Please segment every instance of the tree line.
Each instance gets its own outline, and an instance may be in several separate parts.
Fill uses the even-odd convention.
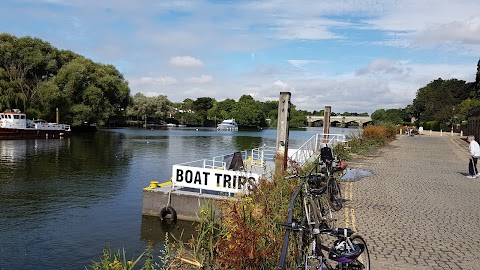
[[[130,90],[127,82],[121,73],[112,65],[97,63],[71,51],[55,49],[52,45],[37,38],[27,37],[18,38],[12,35],[4,33],[0,35],[0,110],[16,108],[26,112],[29,117],[42,118],[49,120],[55,120],[56,107],[58,109],[63,120],[73,125],[81,125],[87,123],[93,123],[104,124],[112,116],[116,115],[121,108],[126,108],[130,102]]]
[[[379,109],[372,113],[372,118],[376,123],[381,122],[395,124],[410,124],[412,117],[415,119],[415,125],[422,126],[427,129],[440,130],[460,124],[465,125],[471,109],[480,107],[480,59],[477,64],[476,78],[475,82],[468,82],[454,78],[446,80],[439,78],[418,89],[412,103],[401,109]]]
[[[121,73],[112,65],[95,62],[69,50],[59,50],[41,39],[29,37],[18,38],[4,32],[0,36],[0,111],[7,109],[19,109],[27,113],[29,118],[42,118],[49,121],[54,121],[57,107],[60,113],[62,121],[77,126],[88,124],[108,125],[114,120],[116,124],[119,119],[172,121],[177,123],[198,126],[233,118],[243,127],[256,127],[277,126],[278,101],[261,102],[253,99],[250,95],[242,95],[238,101],[231,99],[219,101],[209,97],[203,97],[193,100],[188,98],[181,102],[172,102],[164,95],[148,97],[140,93],[131,96],[128,83]],[[323,115],[323,110],[310,112],[298,109],[292,104],[289,116],[291,127],[303,127],[307,125],[307,115]],[[348,116],[353,114],[346,112],[342,114],[331,114]],[[361,113],[363,117],[368,113]]]

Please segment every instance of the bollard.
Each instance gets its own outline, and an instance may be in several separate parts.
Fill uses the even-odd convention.
[[[460,136],[463,137],[463,129],[460,133]]]
[[[440,132],[440,136],[443,136],[443,130],[441,128]]]
[[[451,130],[451,136],[453,136],[453,130]]]

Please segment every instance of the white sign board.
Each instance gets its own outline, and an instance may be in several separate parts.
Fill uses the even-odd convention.
[[[246,189],[254,183],[258,183],[260,176],[259,174],[240,171],[235,171],[211,169],[177,165],[173,165],[172,172],[172,181],[174,187],[178,186],[209,190],[223,192],[235,193]]]

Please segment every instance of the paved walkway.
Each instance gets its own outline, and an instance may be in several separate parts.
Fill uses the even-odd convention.
[[[344,194],[348,201],[344,211],[347,225],[356,229],[367,241],[370,252],[373,269],[382,270],[413,269],[417,270],[430,269],[480,269],[480,179],[467,179],[466,175],[468,162],[467,143],[458,137],[417,136],[413,137],[399,136],[397,140],[360,160],[350,162],[348,167],[372,170],[373,175],[356,182],[346,183]]]

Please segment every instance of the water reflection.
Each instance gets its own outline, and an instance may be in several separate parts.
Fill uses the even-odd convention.
[[[142,216],[141,227],[141,239],[149,242],[153,244],[159,244],[164,242],[167,232],[172,235],[177,239],[181,240],[184,242],[188,242],[193,236],[197,236],[197,232],[195,230],[197,223],[189,221],[178,220],[176,224],[166,222],[162,222],[159,217]]]

